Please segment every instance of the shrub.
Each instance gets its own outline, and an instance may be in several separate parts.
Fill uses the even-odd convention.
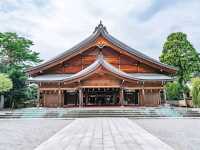
[[[2,93],[10,90],[10,88],[11,90],[13,86],[12,82],[7,75],[3,74],[0,74],[0,93]]]
[[[181,93],[182,90],[180,84],[177,82],[170,82],[172,83],[167,83],[165,86],[166,92],[167,100],[178,100],[182,99],[182,91]]]
[[[200,79],[198,76],[197,78],[193,78],[192,81],[192,97],[193,105],[196,107],[200,107]]]

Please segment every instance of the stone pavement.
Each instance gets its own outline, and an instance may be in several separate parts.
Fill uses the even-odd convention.
[[[126,118],[85,118],[81,119],[77,119],[56,134],[48,140],[37,147],[36,150],[94,150],[172,150],[172,148],[139,126],[130,120]]]

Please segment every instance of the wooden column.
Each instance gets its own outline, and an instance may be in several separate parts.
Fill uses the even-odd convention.
[[[47,92],[45,91],[44,90],[43,102],[43,107],[47,106],[46,105],[46,96]]]
[[[79,107],[82,107],[83,105],[83,97],[82,88],[79,88]]]
[[[62,96],[61,98],[62,94],[61,96],[61,90],[59,88],[58,93],[58,98],[59,102],[58,103],[58,107],[61,107],[62,101]]]
[[[141,88],[140,93],[141,96],[139,97],[141,98],[140,101],[140,105],[142,105],[142,107],[145,103],[145,93],[144,84],[144,80],[141,84]]]
[[[59,85],[58,92],[58,107],[61,107],[62,103],[62,95],[61,86],[61,82],[59,82],[58,85]]]
[[[142,91],[142,105],[146,104],[145,103],[145,90],[143,86]]]
[[[122,88],[120,88],[120,105],[123,106],[124,104],[124,89]]]
[[[37,93],[37,100],[39,104],[41,103],[40,100],[40,90],[38,86]]]

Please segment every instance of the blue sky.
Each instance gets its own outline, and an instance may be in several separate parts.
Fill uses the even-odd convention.
[[[108,31],[108,32],[123,42],[140,51],[156,59],[157,59],[161,53],[163,44],[166,38],[170,33],[179,31],[184,32],[188,35],[188,39],[192,42],[193,45],[200,53],[200,0],[118,0],[103,0],[99,1],[95,0],[0,0],[0,32],[16,32],[32,40],[35,44],[32,49],[39,52],[42,59],[46,60],[70,48],[91,34],[101,18]]]

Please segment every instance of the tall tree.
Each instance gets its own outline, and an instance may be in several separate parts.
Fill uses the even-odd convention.
[[[0,74],[0,97],[1,95],[0,102],[0,109],[4,107],[4,95],[3,94],[11,89],[12,89],[13,85],[11,79],[10,80],[8,76],[4,74]]]
[[[19,36],[15,33],[5,32],[7,33],[0,33],[0,71],[8,74],[11,79],[12,79],[13,83],[13,88],[7,95],[8,99],[13,103],[17,100],[17,101],[22,100],[25,98],[26,85],[26,81],[27,77],[25,71],[27,68],[41,61],[39,58],[39,53],[37,53],[31,50],[31,45],[32,47],[33,43],[31,40]]]
[[[179,84],[181,85],[182,91],[184,93],[185,86],[188,80],[189,81],[191,78],[191,76],[194,72],[199,71],[200,63],[200,58],[197,52],[191,43],[188,41],[186,33],[178,32],[177,33],[173,33],[168,36],[166,41],[164,44],[162,53],[160,57],[160,61],[167,64],[174,66],[178,68],[177,75]],[[185,95],[184,98],[185,100]]]
[[[22,67],[22,69],[35,64],[35,63],[40,62],[39,56],[38,58],[39,53],[33,51],[29,48],[33,45],[33,42],[32,41],[25,38],[19,36],[15,33],[5,32],[7,33],[0,33],[0,59],[2,64],[10,66],[15,66]]]

